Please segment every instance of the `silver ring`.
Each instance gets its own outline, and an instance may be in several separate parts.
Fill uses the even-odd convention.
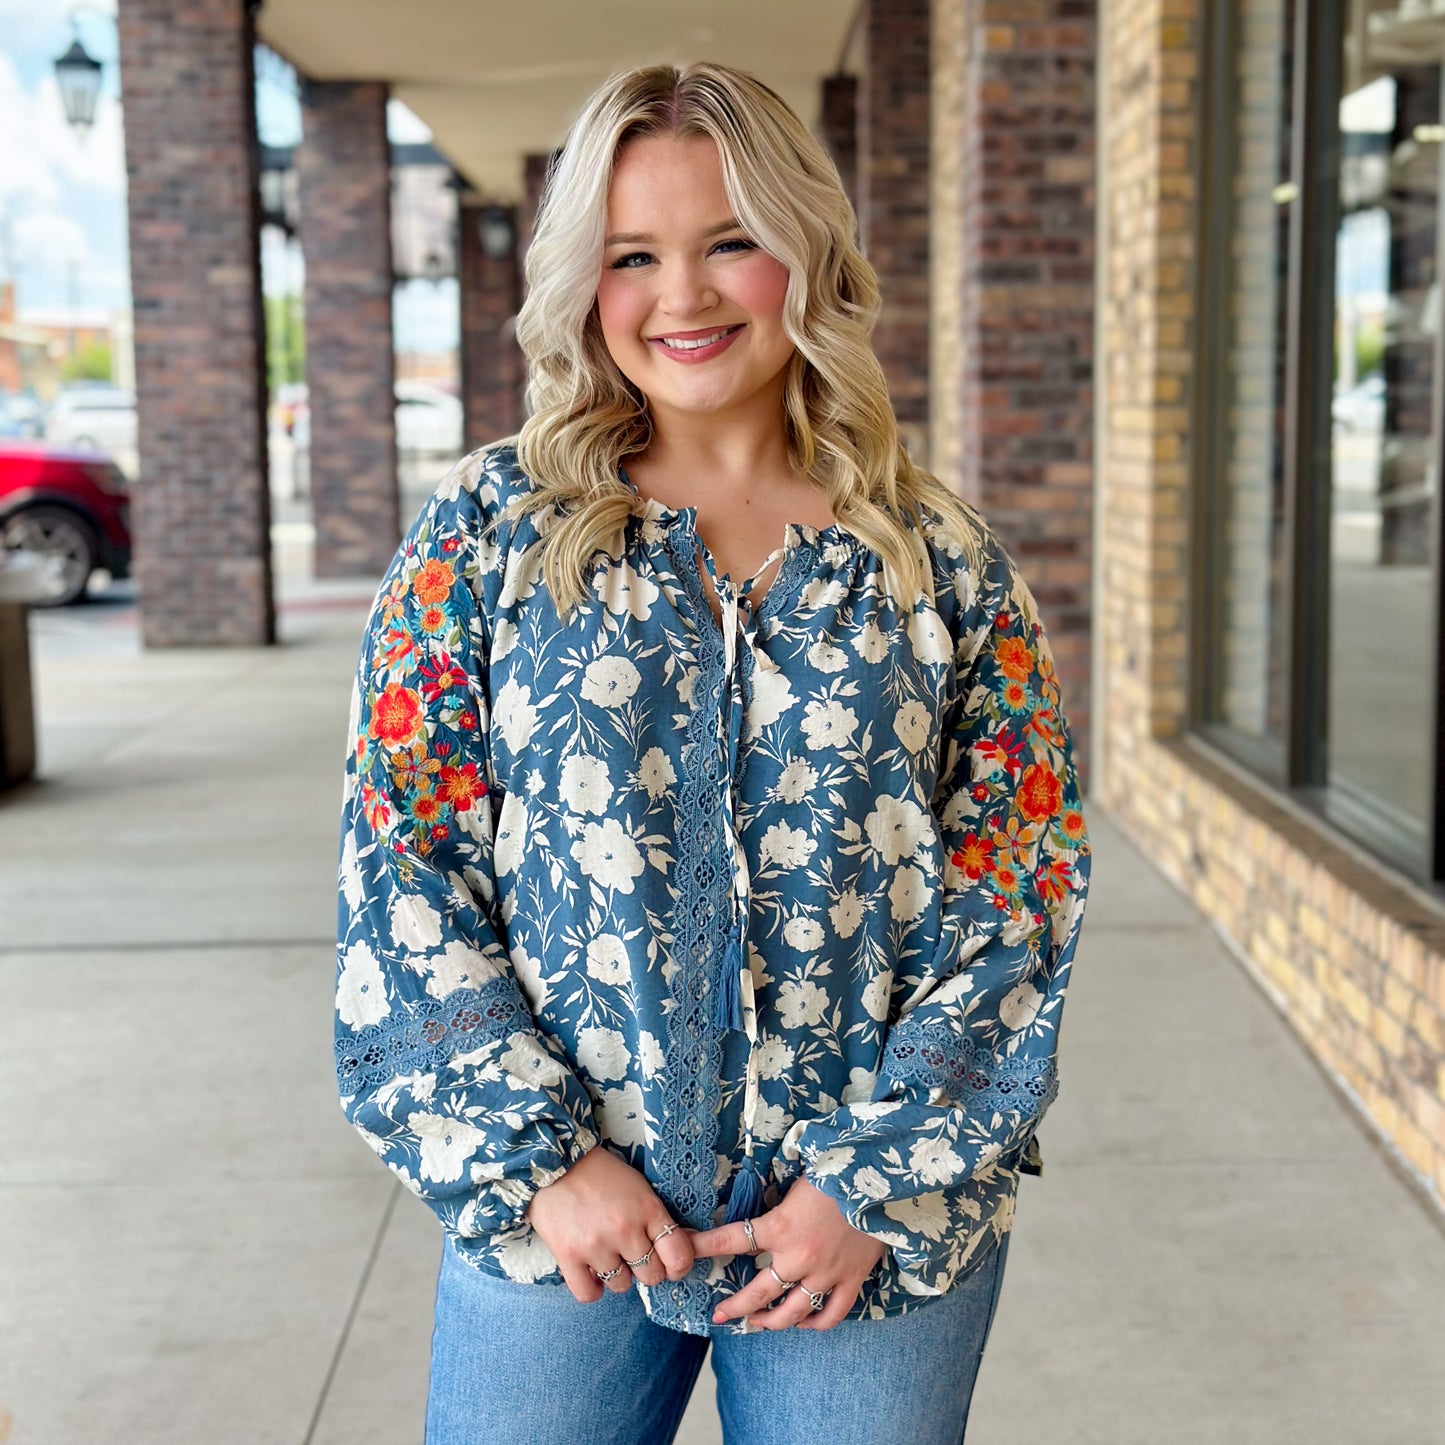
[[[643,1256],[634,1261],[626,1261],[627,1266],[634,1269],[646,1266],[651,1260],[653,1256],[653,1250],[649,1249]]]
[[[671,1223],[656,1236],[650,1237],[654,1244],[679,1228],[677,1222]]]
[[[617,1277],[625,1266],[620,1265],[610,1270],[604,1271],[593,1271],[602,1282],[609,1282]]]
[[[768,1267],[770,1273],[772,1273],[775,1279],[785,1292],[797,1286],[800,1282],[797,1280],[785,1280],[777,1271],[771,1263]]]
[[[749,1253],[755,1256],[759,1251],[759,1246],[755,1236],[753,1219],[744,1219],[741,1224],[749,1243]]]
[[[809,1298],[811,1310],[816,1313],[825,1307],[827,1290],[812,1291],[800,1285],[804,1292]]]

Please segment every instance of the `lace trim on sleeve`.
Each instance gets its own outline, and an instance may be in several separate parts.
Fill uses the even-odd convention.
[[[879,1072],[890,1079],[946,1089],[963,1105],[981,1112],[1016,1111],[1041,1114],[1058,1092],[1057,1073],[1052,1059],[1023,1057],[999,1061],[954,1029],[936,1022],[909,1027],[906,1021],[890,1033]]]
[[[436,1068],[461,1051],[506,1037],[531,1025],[512,979],[504,976],[486,981],[480,988],[456,990],[441,1000],[427,996],[406,1012],[365,1027],[349,1038],[337,1039],[335,1046],[336,1071],[341,1094],[348,1095],[408,1073]]]

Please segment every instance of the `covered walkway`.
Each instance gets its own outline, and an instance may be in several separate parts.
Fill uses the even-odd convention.
[[[41,780],[0,799],[0,1095],[9,1100],[0,1181],[0,1439],[74,1445],[103,1438],[112,1445],[400,1445],[421,1439],[431,1288],[440,1236],[429,1213],[392,1183],[340,1116],[330,1073],[335,849],[349,678],[371,589],[361,582],[312,583],[281,554],[278,648],[143,651],[127,600],[32,617],[41,726]],[[1046,1174],[1024,1182],[1012,1262],[969,1438],[980,1445],[1220,1445],[1422,1445],[1444,1438],[1445,1242],[1439,1226],[1208,926],[1093,807],[1097,876],[1063,1036],[1063,1091],[1043,1130]],[[681,1439],[692,1445],[721,1439],[705,1374]]]

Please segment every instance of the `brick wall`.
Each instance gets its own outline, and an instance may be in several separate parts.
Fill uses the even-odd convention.
[[[125,133],[141,479],[133,490],[132,515],[142,640],[145,647],[271,643],[275,638],[271,561],[253,108],[252,29],[243,0],[120,0],[118,21]]]
[[[857,157],[856,200],[863,249],[879,276],[884,308],[874,335],[874,346],[886,374],[893,407],[912,457],[928,465],[929,347],[929,246],[930,0],[863,0],[861,16],[864,60],[857,88]]]
[[[858,134],[857,95],[858,85],[856,76],[844,74],[826,76],[822,83],[820,114],[820,137],[838,169],[845,190],[856,207],[858,202],[857,181],[857,148]]]
[[[1015,556],[1040,604],[1059,670],[1065,707],[1086,779],[1090,729],[1089,669],[1092,571],[1096,25],[1092,0],[936,0],[933,7],[932,356],[932,470],[985,514]]]
[[[300,188],[300,235],[306,258],[307,381],[311,421],[310,478],[316,535],[314,572],[317,577],[380,575],[389,563],[401,535],[395,434],[389,148],[386,132],[387,85],[379,82],[318,82],[304,87],[303,142],[297,153]]]
[[[1195,336],[1195,171],[1199,160],[1194,111],[1201,59],[1201,0],[1135,0],[1110,9],[1101,63],[1104,122],[1106,243],[1100,272],[1102,445],[1098,478],[1103,576],[1096,634],[1101,649],[1102,727],[1093,797],[1217,925],[1317,1058],[1354,1098],[1363,1115],[1434,1198],[1445,1206],[1445,909],[1241,771],[1186,738],[1187,642],[1189,387]]]
[[[461,316],[461,369],[466,445],[469,450],[513,433],[520,427],[523,359],[511,325],[520,304],[520,275],[516,242],[504,258],[489,257],[482,246],[480,226],[483,207],[465,204],[460,213],[459,252]],[[502,208],[516,237],[517,207]]]

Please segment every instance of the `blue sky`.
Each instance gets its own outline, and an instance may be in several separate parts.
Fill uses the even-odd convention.
[[[74,38],[66,4],[48,0],[0,0],[0,217],[0,276],[16,280],[19,315],[51,317],[75,309],[88,314],[130,308],[124,157],[113,0],[88,0],[75,13],[82,44],[104,67],[95,125],[87,136],[77,136],[64,120],[53,64]],[[398,293],[395,314],[396,343],[402,349],[439,350],[456,344],[455,284],[410,283]],[[269,144],[294,144],[300,137],[301,115],[282,66],[264,66],[258,88],[258,131]],[[303,272],[294,255],[289,264],[275,244],[266,247],[263,264],[268,291],[298,286]],[[425,140],[430,132],[403,107],[393,104],[388,123],[394,140]]]

